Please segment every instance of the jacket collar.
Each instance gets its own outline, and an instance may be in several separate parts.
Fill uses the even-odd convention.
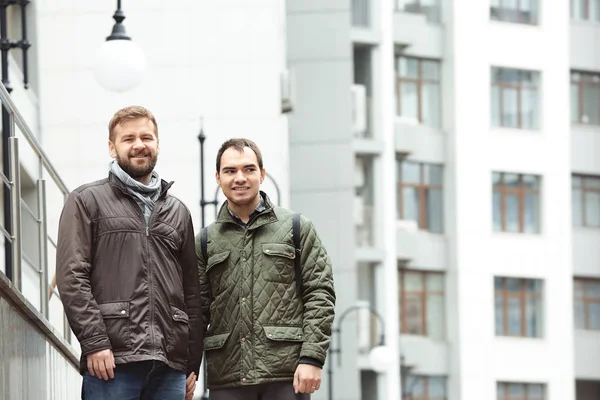
[[[263,225],[277,221],[278,219],[274,211],[274,206],[265,192],[261,191],[259,192],[263,200],[265,209],[261,212],[249,222],[247,229],[255,229]],[[219,210],[217,218],[216,223],[231,223],[235,224],[239,226],[234,219],[227,208],[227,200],[221,206]]]
[[[111,172],[110,171],[108,179],[111,186],[119,190],[125,194],[129,196],[129,194],[126,185]],[[174,183],[174,181],[168,182],[162,179],[161,180],[161,194],[159,198],[166,196],[167,192]]]

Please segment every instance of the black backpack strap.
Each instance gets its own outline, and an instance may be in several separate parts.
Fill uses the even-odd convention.
[[[201,248],[202,254],[206,264],[208,264],[208,260],[207,243],[207,229],[205,226],[201,231]]]
[[[293,219],[292,233],[295,250],[295,256],[294,260],[295,274],[296,283],[298,295],[301,295],[302,284],[301,265],[301,247],[300,243],[301,239],[301,231],[300,214],[295,212]]]

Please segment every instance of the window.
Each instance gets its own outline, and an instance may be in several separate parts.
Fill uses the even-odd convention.
[[[499,382],[497,385],[497,400],[545,400],[545,385],[541,384],[521,383],[509,383]]]
[[[414,120],[424,125],[436,128],[441,127],[440,72],[440,65],[439,61],[399,56],[397,59],[397,114],[402,117]]]
[[[401,333],[425,336],[436,339],[444,339],[444,281],[442,273],[421,271],[408,270],[400,268],[399,272],[400,302],[400,309]]]
[[[493,20],[516,23],[529,24],[538,24],[538,15],[537,0],[491,0],[490,5],[490,18]]]
[[[538,129],[539,122],[538,101],[539,97],[538,92],[539,72],[522,70],[492,67],[491,72],[491,105],[492,125],[496,127],[501,127],[523,129]]]
[[[397,175],[398,177],[398,213],[399,219],[415,221],[420,229],[436,233],[443,233],[443,199],[442,192],[443,168],[441,165],[412,162],[401,160],[397,161],[398,169]]]
[[[373,245],[373,223],[374,219],[373,198],[373,161],[372,157],[360,156],[355,159],[355,198],[354,206],[355,242],[358,247],[368,247]]]
[[[526,279],[499,277],[494,277],[495,291],[495,323],[497,336],[541,337],[542,299],[542,281],[537,279]]]
[[[572,123],[581,124],[600,125],[600,74],[596,73],[590,73],[575,71],[571,71],[571,119]]]
[[[577,20],[600,21],[600,0],[571,0],[571,18]]]
[[[441,376],[409,376],[405,381],[406,387],[402,389],[406,395],[403,400],[447,400],[446,387],[446,378]]]
[[[396,0],[396,10],[412,13],[422,14],[426,16],[428,22],[439,23],[441,18],[440,17],[441,10],[440,5],[440,0]]]
[[[592,279],[574,278],[574,304],[575,326],[576,329],[590,330],[600,330],[600,279]]]
[[[600,227],[600,176],[572,175],[572,213],[573,225],[576,227]]]
[[[540,233],[540,177],[535,175],[531,175],[497,172],[493,172],[492,176],[493,184],[493,219],[494,231],[501,232],[532,233]]]

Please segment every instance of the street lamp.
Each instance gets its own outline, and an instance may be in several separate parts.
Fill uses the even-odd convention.
[[[142,49],[127,35],[123,21],[125,17],[124,13],[121,8],[121,0],[117,0],[117,9],[112,17],[116,21],[111,34],[107,37],[105,42],[97,49],[95,63],[93,67],[93,71],[96,79],[99,84],[106,89],[113,92],[124,92],[134,88],[140,84],[143,79],[146,68],[146,60]]]
[[[27,18],[26,7],[29,3],[29,0],[2,0],[0,3],[0,39],[2,82],[8,93],[12,93],[12,88],[9,77],[8,56],[10,50],[14,48],[18,48],[22,50],[23,81],[26,90],[29,86],[28,77],[28,55],[27,51],[31,45],[27,33]],[[4,176],[3,195],[3,203],[5,246],[4,245],[5,261],[5,268],[6,276],[11,280],[13,279],[12,260],[13,260],[12,241],[9,235],[13,235],[11,215],[11,198],[9,186],[7,183],[10,172],[9,140],[11,127],[10,124],[10,117],[8,112],[2,105],[2,172]],[[21,40],[12,40],[8,37],[7,26],[7,8],[12,5],[19,5],[21,17]]]
[[[328,399],[333,400],[333,377],[332,358],[333,354],[338,354],[338,366],[341,366],[341,329],[342,323],[346,316],[351,312],[366,309],[379,320],[380,328],[380,339],[378,345],[371,349],[368,356],[369,364],[372,370],[378,373],[385,373],[390,364],[392,364],[394,355],[392,353],[390,348],[385,345],[385,325],[382,316],[372,308],[365,305],[356,305],[347,309],[340,315],[337,328],[332,329],[333,336],[337,336],[335,341],[339,344],[337,350],[330,346],[329,353],[331,358],[328,363]]]

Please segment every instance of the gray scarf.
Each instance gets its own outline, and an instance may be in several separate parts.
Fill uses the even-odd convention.
[[[109,171],[115,175],[119,180],[125,184],[128,191],[132,196],[143,212],[146,223],[148,225],[150,216],[161,193],[161,180],[155,170],[153,171],[149,183],[146,185],[134,179],[124,171],[118,164],[116,160],[112,160],[109,164]]]

